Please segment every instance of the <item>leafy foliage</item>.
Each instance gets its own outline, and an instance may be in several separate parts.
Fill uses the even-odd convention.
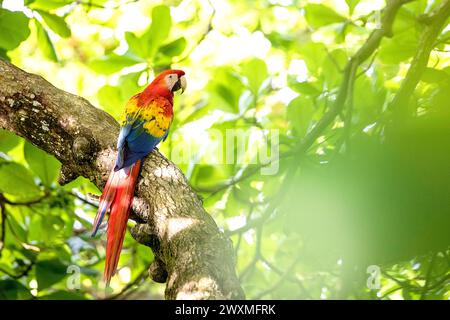
[[[0,47],[9,50],[16,48],[17,46],[29,36],[30,32],[28,25],[29,20],[23,13],[17,12],[13,12],[0,8],[0,27],[2,31],[2,36],[0,39]]]
[[[357,68],[347,101],[338,116],[315,137],[311,147],[298,153],[298,146],[326,115],[337,99],[348,63],[382,21],[378,3],[354,1],[227,1],[213,7],[206,1],[171,1],[167,4],[139,1],[124,4],[120,1],[25,0],[24,6],[0,8],[0,56],[31,72],[38,73],[65,90],[80,94],[118,119],[128,98],[141,90],[161,70],[171,67],[186,70],[189,86],[185,95],[175,97],[175,118],[168,139],[159,149],[179,166],[203,198],[206,209],[231,238],[237,254],[237,271],[248,298],[296,298],[449,299],[450,155],[450,114],[448,110],[450,82],[448,25],[433,42],[433,48],[426,67],[405,108],[412,110],[410,118],[398,124],[391,104],[422,44],[423,18],[443,1],[419,0],[403,5],[395,17],[392,37],[382,39],[374,53]],[[127,234],[119,266],[119,276],[113,279],[112,287],[105,295],[100,279],[104,261],[104,235],[91,239],[89,232],[96,208],[86,194],[100,192],[86,179],[80,178],[66,186],[56,184],[60,162],[20,138],[0,130],[0,199],[4,239],[0,239],[0,299],[97,299],[116,294],[120,297],[161,298],[163,286],[141,280],[153,256],[149,249],[139,245]],[[276,144],[280,146],[276,174],[265,175],[262,170],[268,164],[260,157]],[[380,288],[369,289],[367,266],[379,266]],[[232,132],[246,139],[243,154],[237,144],[227,145],[223,139]],[[275,143],[271,130],[276,130],[280,144]]]

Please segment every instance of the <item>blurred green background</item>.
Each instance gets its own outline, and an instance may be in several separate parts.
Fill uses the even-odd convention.
[[[450,299],[450,54],[450,28],[445,27],[435,40],[428,64],[408,105],[413,114],[408,121],[393,123],[393,113],[389,106],[421,44],[420,37],[424,27],[420,17],[436,8],[443,1],[417,0],[402,6],[395,19],[392,38],[384,38],[375,52],[357,71],[350,114],[344,110],[301,157],[291,152],[335,101],[347,61],[365,42],[371,32],[380,25],[380,11],[386,2],[377,0],[261,0],[209,0],[136,1],[118,0],[0,0],[0,56],[29,72],[36,73],[62,89],[84,97],[118,119],[128,98],[143,89],[156,73],[167,68],[185,69],[189,86],[184,95],[175,97],[175,118],[168,140],[159,147],[167,157],[171,156],[203,198],[206,209],[233,241],[237,258],[237,273],[248,298],[287,299]],[[85,195],[100,191],[83,177],[61,188],[57,183],[59,162],[18,137],[2,130],[0,134],[0,202],[1,206],[0,261],[0,299],[162,299],[164,286],[148,280],[146,270],[153,259],[150,249],[136,243],[127,232],[117,275],[106,292],[100,275],[104,266],[104,234],[91,239],[89,233],[96,208]],[[225,136],[229,129],[243,129],[248,135],[243,161],[232,164],[214,163],[212,152],[219,141],[218,132]],[[263,175],[253,160],[271,140],[272,129],[279,133],[279,169],[275,175]],[[181,150],[189,150],[183,160],[175,156]]]

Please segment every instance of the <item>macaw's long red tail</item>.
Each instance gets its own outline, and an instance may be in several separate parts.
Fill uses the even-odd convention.
[[[108,285],[116,271],[125,234],[127,223],[134,194],[135,187],[140,170],[141,165],[141,161],[139,160],[129,167],[121,169],[116,172],[112,171],[109,177],[100,200],[99,207],[94,223],[92,236],[95,236],[103,219],[105,214],[110,211],[108,222],[107,235],[106,258],[104,274],[104,279]]]

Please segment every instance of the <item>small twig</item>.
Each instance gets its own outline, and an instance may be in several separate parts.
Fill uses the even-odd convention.
[[[407,281],[403,281],[396,278],[387,272],[386,271],[382,271],[382,274],[389,279],[395,282],[399,285],[403,287],[415,287],[412,285]]]
[[[224,232],[227,236],[231,236],[237,234],[242,234],[249,230],[259,226],[264,223],[267,219],[266,215],[248,221],[244,226],[231,230],[225,230]]]
[[[261,252],[262,234],[263,224],[266,220],[270,218],[275,210],[281,202],[283,198],[288,192],[289,188],[290,190],[291,183],[297,171],[298,166],[292,164],[287,171],[281,184],[275,196],[271,200],[268,206],[265,210],[261,217],[256,230],[257,235],[255,253],[253,258],[249,265],[247,266],[239,277],[239,280],[242,280],[253,268],[260,259],[262,255],[261,256]]]
[[[238,252],[242,241],[243,233],[244,232],[240,232],[239,234],[238,232],[238,239],[235,247],[236,265],[237,263],[238,257]],[[253,213],[254,208],[255,206],[254,204],[250,204],[249,211],[246,217],[246,225],[249,220],[250,220]]]
[[[356,62],[355,64],[352,64],[350,73],[349,77],[349,81],[347,97],[347,110],[345,120],[345,126],[344,131],[346,151],[347,154],[350,154],[351,127],[352,123],[353,105],[353,94],[355,78],[357,66]]]
[[[283,159],[291,157],[296,154],[292,151],[288,151],[274,156],[266,162],[255,165],[249,168],[245,171],[243,173],[239,172],[235,175],[229,179],[222,182],[214,186],[202,188],[203,187],[194,187],[195,192],[210,193],[209,197],[210,197],[230,187],[251,177],[259,171],[259,170]]]
[[[42,202],[42,201],[50,196],[50,194],[49,192],[45,192],[42,196],[36,199],[27,201],[17,202],[11,201],[6,198],[3,194],[4,193],[0,193],[0,203],[4,203],[13,206],[29,206]]]
[[[208,0],[208,3],[212,10],[212,12],[209,18],[208,24],[206,30],[201,36],[194,46],[192,46],[186,54],[181,58],[174,62],[175,63],[179,63],[186,60],[192,53],[205,39],[209,33],[213,30],[213,26],[212,23],[215,16],[216,12],[215,8],[211,1],[212,0]]]
[[[0,272],[2,272],[10,277],[15,279],[19,279],[27,275],[31,270],[35,264],[35,261],[32,261],[22,272],[16,275],[11,273],[10,273],[2,268],[0,268]]]
[[[68,194],[76,198],[84,203],[97,208],[98,207],[98,203],[92,202],[87,198],[85,198],[74,192],[69,192]]]
[[[291,275],[300,259],[301,254],[299,254],[292,263],[289,267],[279,279],[272,286],[258,294],[252,299],[258,300],[276,290],[282,284],[291,277]]]
[[[0,201],[0,212],[1,226],[0,245],[0,256],[1,258],[1,253],[5,245],[6,231],[6,223],[7,217],[5,205],[3,201]]]
[[[258,261],[260,260],[262,256],[261,252],[262,236],[263,230],[262,226],[259,226],[256,230],[256,243],[254,255],[251,261],[239,276],[239,280],[242,281],[247,275],[251,274]]]
[[[345,72],[344,71],[336,60],[327,48],[325,46],[324,50],[326,51],[327,55],[332,62],[336,69],[341,73]]]
[[[149,276],[148,271],[149,266],[147,266],[144,270],[140,272],[136,278],[131,282],[126,285],[119,293],[104,298],[104,300],[114,300],[128,296],[134,290],[130,290],[132,289],[138,285]]]
[[[425,282],[420,298],[420,300],[424,300],[425,299],[428,292],[428,288],[430,284],[431,278],[432,273],[435,262],[437,255],[435,252],[431,258],[429,266],[427,272]]]
[[[300,288],[304,295],[305,296],[310,299],[312,299],[313,298],[310,293],[305,287],[302,282],[294,275],[289,275],[288,278],[288,280],[290,280],[296,283]],[[269,261],[263,256],[261,259],[263,263],[264,263],[272,270],[280,276],[283,276],[285,273]]]
[[[403,281],[396,278],[386,272],[381,272],[384,276],[392,280],[398,284],[398,287],[392,289],[384,293],[381,299],[388,297],[392,293],[401,289],[406,289],[415,292],[419,292],[423,295],[426,290],[425,294],[435,289],[445,283],[450,279],[450,273],[445,275],[440,279],[436,281],[431,285],[429,283],[431,280],[431,276],[432,275],[428,276],[430,270],[429,268],[427,275],[428,281],[427,279],[425,286],[417,286],[413,285],[408,281]]]
[[[388,297],[388,296],[397,291],[401,289],[405,289],[401,286],[397,286],[399,287],[396,287],[388,291],[381,296],[381,299],[385,299],[386,298],[390,300]]]
[[[132,0],[110,7],[105,6],[94,3],[90,0],[84,2],[80,0],[77,0],[76,2],[77,4],[86,6],[90,8],[91,7],[103,9],[117,9],[122,6],[129,4],[138,2],[140,0]]]
[[[372,66],[374,62],[377,55],[377,52],[375,52],[372,56],[372,57],[368,65],[356,75],[355,79],[357,79],[368,71]]]
[[[288,169],[280,186],[277,193],[270,202],[270,203],[262,215],[256,229],[256,242],[255,253],[252,260],[249,264],[244,270],[239,277],[239,280],[242,280],[246,275],[250,273],[262,256],[261,253],[262,235],[264,222],[271,217],[273,213],[278,206],[281,202],[283,198],[287,193],[291,186],[292,181],[297,171],[298,166],[292,165]]]

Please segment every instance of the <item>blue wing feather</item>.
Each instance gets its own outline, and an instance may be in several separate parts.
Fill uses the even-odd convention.
[[[132,124],[129,123],[127,124],[121,128],[118,139],[117,144],[118,154],[115,167],[116,168],[120,167],[121,169],[123,166],[124,160],[125,154],[124,156],[126,141],[126,139],[130,132],[132,128]],[[116,171],[120,169],[115,170]]]
[[[138,160],[143,158],[151,152],[162,139],[162,137],[158,138],[147,133],[143,127],[145,121],[139,120],[134,120],[133,122],[129,122],[124,126],[122,127],[119,135],[117,147],[118,147],[118,156],[114,170],[116,171],[129,166]]]

